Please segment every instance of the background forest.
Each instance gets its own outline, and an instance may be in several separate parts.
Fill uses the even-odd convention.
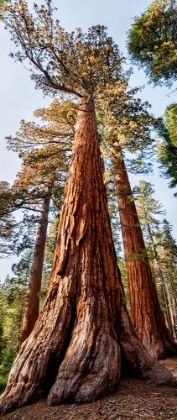
[[[4,59],[1,70],[2,90],[1,128],[2,158],[0,177],[0,254],[2,265],[0,289],[0,392],[4,389],[9,371],[20,345],[30,333],[33,326],[27,324],[27,319],[34,317],[34,323],[46,297],[53,260],[64,190],[71,154],[78,103],[74,102],[43,97],[42,92],[34,90],[34,82],[30,81],[26,69],[7,57],[12,47],[8,34],[1,25],[1,46]],[[128,204],[135,203],[148,257],[166,324],[172,338],[177,340],[177,243],[175,206],[176,202],[177,168],[176,159],[177,155],[176,126],[175,80],[173,86],[165,86],[171,82],[154,87],[152,78],[150,86],[144,76],[143,70],[128,70],[132,64],[126,47],[127,37],[126,31],[131,27],[133,17],[142,14],[150,1],[137,1],[130,5],[130,1],[120,2],[112,1],[112,10],[108,9],[107,2],[91,1],[87,4],[78,0],[72,4],[70,0],[57,4],[62,22],[67,31],[79,27],[85,28],[98,22],[94,21],[99,15],[99,22],[108,26],[109,32],[127,59],[123,64],[122,80],[115,96],[115,103],[111,99],[111,91],[107,92],[107,100],[103,104],[100,98],[96,115],[100,139],[100,146],[103,159],[104,180],[107,191],[112,230],[117,257],[123,280],[128,308],[130,308],[127,274],[127,268],[124,256],[128,255],[132,262],[138,257],[143,260],[145,254],[127,250],[122,242],[121,230],[124,226],[121,213],[121,199],[124,193]],[[33,285],[36,278],[36,300],[30,314],[27,304],[29,296],[29,284]],[[125,179],[121,178],[121,165],[123,165],[123,174],[128,173],[130,181],[125,192]],[[28,1],[30,8],[33,1]]]

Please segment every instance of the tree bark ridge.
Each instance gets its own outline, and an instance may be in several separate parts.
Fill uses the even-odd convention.
[[[137,333],[146,348],[154,359],[158,359],[177,354],[177,345],[173,340],[166,326],[164,317],[159,303],[156,289],[152,274],[138,217],[124,161],[123,154],[119,146],[115,146],[112,151],[118,203],[122,234],[127,273],[128,279],[130,298],[131,314],[132,322]]]

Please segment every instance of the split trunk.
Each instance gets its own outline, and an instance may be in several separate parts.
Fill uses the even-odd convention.
[[[117,146],[112,149],[113,162],[119,211],[121,226],[128,281],[129,286],[130,300],[132,323],[142,342],[148,351],[154,359],[160,359],[177,353],[177,346],[173,340],[166,326],[165,321],[158,299],[155,283],[152,276],[151,268],[149,263],[142,233],[128,177],[121,148]]]
[[[40,398],[48,393],[48,403],[53,405],[65,402],[90,402],[115,390],[121,374],[121,367],[135,373],[156,383],[174,383],[174,378],[166,369],[153,361],[138,338],[133,328],[126,308],[124,294],[112,239],[105,190],[102,177],[102,168],[93,99],[82,98],[77,119],[74,145],[68,179],[65,191],[65,198],[60,221],[58,240],[55,252],[52,279],[46,301],[32,332],[30,336],[22,345],[12,368],[7,386],[1,398],[0,404],[1,412],[6,412]]]

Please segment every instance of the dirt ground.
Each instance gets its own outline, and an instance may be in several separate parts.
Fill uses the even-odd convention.
[[[131,378],[125,378],[121,380],[116,393],[109,396],[96,402],[90,404],[76,405],[63,405],[56,407],[51,407],[47,406],[46,400],[42,400],[36,404],[31,405],[18,409],[13,412],[3,416],[3,420],[94,420],[92,419],[101,420],[138,420],[142,419],[169,420],[177,420],[177,386],[173,388],[165,386],[163,387],[157,387],[140,380]],[[163,364],[170,370],[177,379],[177,357],[160,362]]]

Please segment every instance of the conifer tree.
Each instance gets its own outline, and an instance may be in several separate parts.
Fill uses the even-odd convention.
[[[140,17],[136,16],[129,32],[128,39],[128,49],[131,57],[134,64],[142,65],[146,73],[150,79],[152,81],[156,84],[160,84],[164,83],[168,86],[172,84],[177,79],[177,57],[176,53],[177,41],[176,29],[177,13],[177,4],[176,0],[154,0]]]
[[[44,121],[49,123],[43,126],[32,123],[21,122],[20,130],[14,138],[8,136],[8,144],[9,148],[17,152],[23,158],[22,171],[18,175],[16,180],[12,188],[14,199],[17,195],[22,197],[22,207],[36,211],[36,203],[40,215],[34,248],[33,257],[23,320],[21,343],[29,336],[39,315],[39,310],[40,302],[39,297],[41,286],[45,247],[51,198],[58,211],[61,206],[61,199],[62,187],[68,167],[68,161],[73,140],[73,122],[75,109],[73,104],[67,101],[60,104],[56,99],[48,109],[39,110],[35,112]],[[38,208],[41,201],[41,209]]]
[[[28,58],[33,65],[32,77],[45,93],[53,93],[60,92],[75,95],[80,101],[75,130],[74,144],[69,173],[65,190],[65,198],[60,220],[58,239],[55,251],[51,283],[46,301],[31,335],[22,345],[12,368],[7,387],[1,398],[1,412],[6,412],[18,406],[23,405],[48,393],[48,404],[58,404],[65,401],[87,402],[92,401],[116,388],[120,375],[120,351],[124,355],[122,360],[139,374],[157,383],[174,382],[171,374],[161,366],[155,364],[134,332],[126,307],[125,299],[112,238],[105,191],[102,176],[102,164],[100,156],[99,141],[95,115],[95,101],[99,95],[103,97],[106,88],[110,83],[113,87],[122,76],[121,64],[122,60],[117,47],[107,34],[104,27],[98,26],[90,28],[87,34],[83,34],[80,29],[76,32],[70,34],[64,31],[59,22],[53,23],[51,2],[47,0],[46,7],[35,7],[36,15],[35,20],[28,10],[27,5],[21,0],[8,8],[6,25],[11,32],[17,44],[21,44],[22,52],[17,53],[16,57],[21,60]]]
[[[14,217],[13,218],[12,214],[9,214],[7,210],[8,205],[6,200],[8,188],[9,188],[9,184],[6,182],[1,181],[0,184],[0,196],[1,200],[0,221],[0,258],[5,258],[3,257],[8,256],[14,253],[14,248],[17,237],[17,224]]]
[[[158,129],[158,133],[160,140],[161,141],[157,140],[157,157],[160,163],[161,176],[165,178],[169,179],[169,184],[168,184],[170,188],[175,188],[177,185],[177,148],[171,140],[169,133],[167,129],[163,123],[159,125]],[[173,193],[176,197],[177,193]]]
[[[165,111],[164,117],[165,121],[165,125],[167,129],[171,140],[173,144],[177,147],[177,104],[175,103],[168,105]]]
[[[11,0],[0,0],[0,20],[1,18],[1,17],[5,8],[5,3],[7,3]]]
[[[161,229],[157,232],[156,236],[157,238],[158,252],[162,269],[163,275],[166,281],[168,298],[170,313],[172,321],[173,331],[174,337],[177,338],[177,298],[176,283],[177,247],[176,241],[173,239],[171,231],[172,231],[172,227],[166,219],[163,219]]]
[[[108,98],[104,130],[107,143],[109,144],[108,152],[110,157],[112,158],[119,212],[128,279],[130,299],[131,313],[133,324],[144,345],[153,357],[158,359],[176,353],[177,349],[176,345],[173,341],[166,326],[162,311],[159,304],[156,290],[139,220],[132,193],[125,162],[124,154],[124,150],[134,153],[136,158],[131,166],[131,170],[136,172],[145,170],[143,164],[146,158],[153,155],[153,140],[151,136],[151,128],[158,123],[148,111],[148,103],[142,104],[140,100],[136,99],[134,95],[137,91],[125,89],[125,83],[117,92],[117,97]],[[122,88],[122,103],[119,97]],[[149,171],[149,164],[147,168]]]

